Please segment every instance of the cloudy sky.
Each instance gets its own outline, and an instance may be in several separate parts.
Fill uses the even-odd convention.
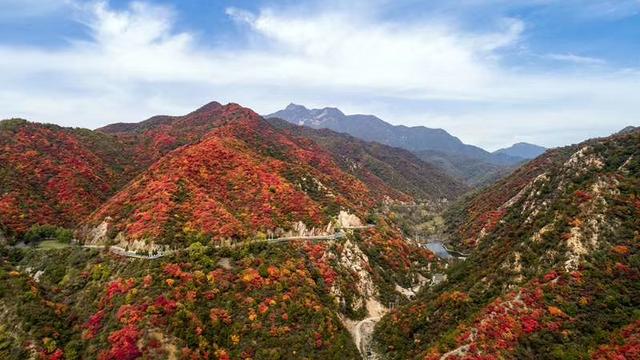
[[[240,103],[266,115],[292,102],[312,107],[336,106],[348,113],[370,113],[392,123],[443,128],[467,142],[493,149],[521,140],[552,147],[614,132],[627,125],[640,125],[640,0],[500,0],[420,1],[416,0],[286,1],[206,0],[91,1],[69,0],[0,0],[0,118],[21,117],[36,121],[91,128],[118,121],[137,122],[156,114],[184,114],[211,100]]]

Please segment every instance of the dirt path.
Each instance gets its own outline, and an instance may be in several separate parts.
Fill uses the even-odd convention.
[[[370,346],[372,338],[376,323],[382,318],[377,316],[373,317],[366,318],[357,323],[354,328],[354,341],[358,349],[362,356],[364,360],[377,359],[376,355],[371,351]]]
[[[351,319],[341,318],[343,323],[352,336],[353,340],[363,359],[368,360],[374,360],[378,358],[376,354],[371,350],[370,346],[376,322],[377,323],[383,315],[387,313],[388,309],[374,299],[367,299],[366,306],[369,317],[359,321],[349,320]]]

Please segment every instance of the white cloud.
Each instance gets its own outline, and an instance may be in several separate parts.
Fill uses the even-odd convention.
[[[567,54],[549,54],[545,56],[548,58],[554,60],[584,65],[602,65],[607,64],[605,60],[598,58],[582,56],[577,55],[569,53]]]
[[[449,21],[424,20],[406,23],[380,20],[375,11],[356,12],[344,7],[328,7],[314,14],[268,9],[253,13],[231,7],[226,13],[243,28],[250,40],[243,47],[213,46],[193,34],[174,30],[175,14],[173,9],[136,1],[125,10],[114,10],[105,2],[92,2],[77,7],[81,21],[87,25],[89,40],[72,40],[66,48],[54,50],[0,45],[0,117],[23,116],[34,120],[88,127],[94,127],[115,121],[137,121],[158,113],[185,113],[210,100],[239,102],[262,113],[271,112],[292,101],[318,106],[336,105],[350,111],[375,113],[392,122],[442,127],[468,141],[487,146],[503,145],[502,140],[533,135],[538,142],[551,144],[544,136],[568,127],[600,129],[606,114],[609,128],[622,127],[638,115],[633,94],[637,94],[639,75],[634,71],[623,73],[602,67],[580,73],[534,73],[509,69],[501,63],[502,52],[521,45],[526,26],[520,19],[504,18],[494,24],[493,30],[481,33],[466,31]],[[555,60],[589,63],[587,59],[568,53]],[[434,103],[447,105],[432,109]]]

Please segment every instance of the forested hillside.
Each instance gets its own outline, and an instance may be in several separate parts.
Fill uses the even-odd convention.
[[[503,181],[462,201],[449,213],[451,244],[472,252],[467,260],[456,264],[448,273],[448,280],[430,291],[423,292],[416,301],[387,315],[376,329],[379,351],[394,359],[421,358],[573,358],[634,359],[640,354],[638,334],[640,287],[640,221],[640,132],[632,132],[603,139],[595,139],[576,146],[551,151],[520,169]]]
[[[24,234],[32,225],[43,224],[71,227],[76,225],[143,169],[146,165],[135,163],[133,149],[112,136],[88,130],[64,128],[58,126],[33,123],[18,119],[0,121],[0,195],[0,227],[4,227],[8,236]]]
[[[277,118],[268,118],[269,123],[300,139],[311,139],[326,151],[332,154],[337,163],[344,171],[351,172],[368,186],[374,192],[384,191],[384,187],[388,186],[412,197],[412,199],[436,202],[444,199],[453,200],[469,189],[454,177],[448,175],[439,168],[422,161],[409,151],[373,142],[367,142],[346,134],[338,133],[328,129],[316,129],[304,126],[298,126]]]
[[[167,358],[172,359],[359,358],[363,346],[361,322],[379,318],[391,306],[404,303],[421,287],[446,266],[430,252],[404,239],[394,220],[378,210],[381,204],[446,203],[459,195],[466,187],[403,151],[361,142],[352,143],[331,133],[327,141],[323,137],[275,127],[249,109],[233,104],[211,103],[185,116],[158,116],[138,124],[116,124],[94,131],[10,120],[2,122],[0,137],[3,146],[0,209],[0,359],[105,359]],[[280,235],[284,240],[267,241]]]

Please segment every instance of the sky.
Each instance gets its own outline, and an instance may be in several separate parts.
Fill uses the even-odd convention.
[[[17,117],[69,126],[95,128],[114,122],[137,122],[158,114],[183,115],[210,101],[239,103],[267,115],[293,102],[312,108],[337,107],[347,113],[373,114],[392,124],[441,128],[469,143],[493,150],[522,140],[550,147],[569,144],[618,131],[628,125],[640,125],[640,0],[463,0],[455,1],[381,0],[300,0],[296,1],[198,0],[93,1],[69,0],[0,0],[0,119]]]

